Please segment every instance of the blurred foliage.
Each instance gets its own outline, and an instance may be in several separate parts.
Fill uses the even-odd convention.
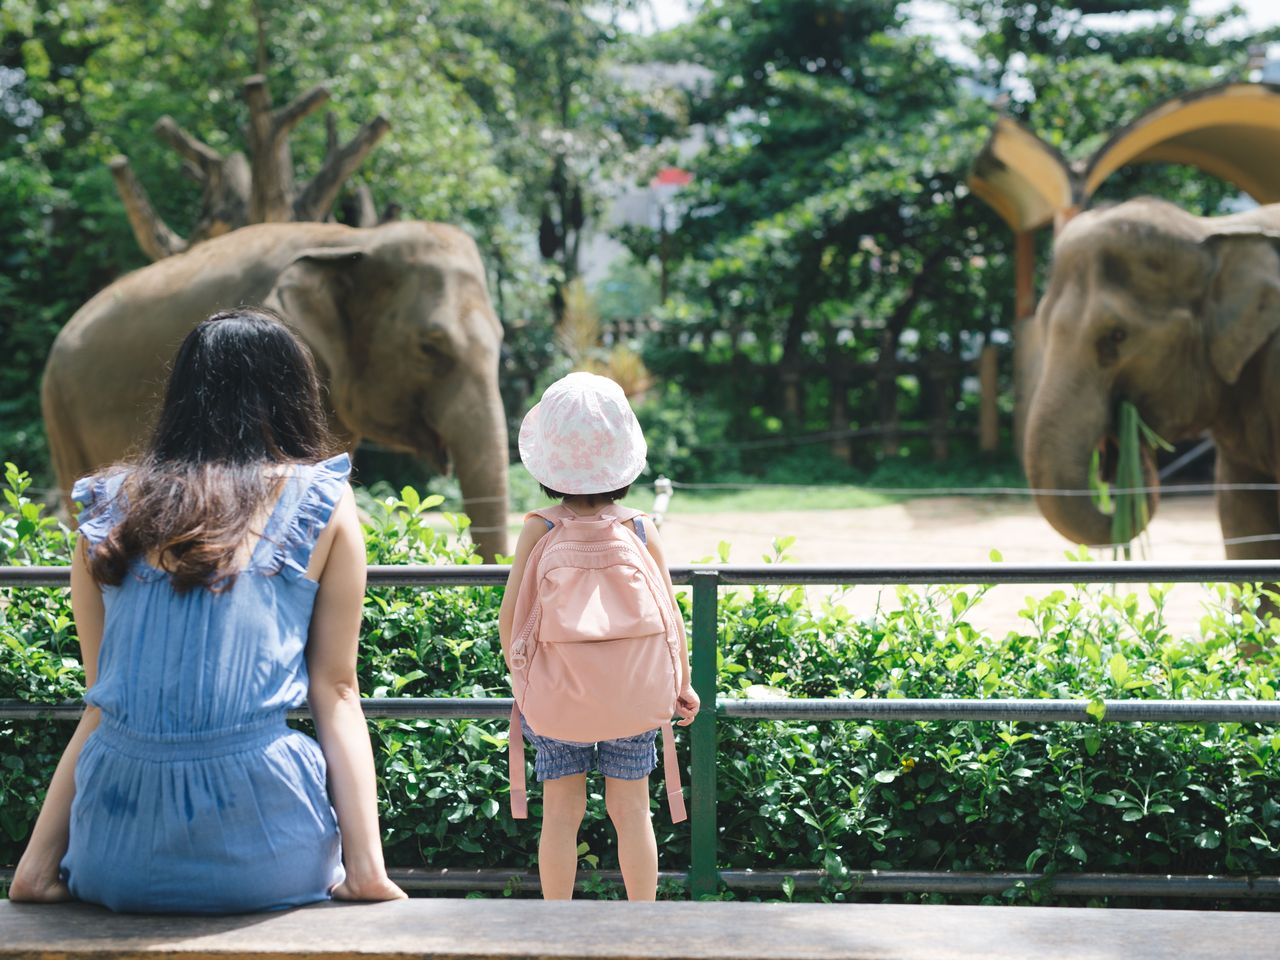
[[[851,870],[885,869],[1273,875],[1280,871],[1280,808],[1272,794],[1280,769],[1280,736],[1262,724],[892,723],[721,720],[718,739],[719,864],[725,868],[825,868],[823,899],[858,898]],[[1169,587],[1152,586],[1142,596],[1098,585],[1029,595],[1016,629],[1000,638],[972,624],[987,587],[900,588],[872,619],[858,619],[842,605],[839,591],[807,597],[803,589],[754,587],[720,592],[718,682],[719,696],[836,697],[1076,698],[1090,701],[1094,719],[1103,719],[1107,698],[1273,700],[1280,653],[1267,643],[1280,623],[1261,619],[1254,587],[1212,587],[1196,638],[1173,635],[1162,614]],[[536,821],[514,822],[507,814],[506,721],[371,720],[386,857],[390,866],[525,867],[536,863]],[[371,588],[366,600],[359,660],[360,689],[372,696],[501,697],[508,691],[497,633],[500,588]],[[83,696],[83,679],[67,590],[11,587],[0,601],[0,699],[50,702]],[[13,864],[24,845],[71,724],[1,721],[0,726],[0,864]],[[466,519],[450,515],[448,532],[431,521],[440,499],[407,489],[366,501],[369,562],[443,564],[479,562],[457,539]],[[0,515],[0,560],[12,564],[66,564],[73,537],[29,499],[26,476],[10,465]],[[589,781],[589,809],[581,836],[583,867],[616,868],[616,846],[597,779]],[[670,825],[655,781],[655,826],[663,867],[680,870],[689,862],[689,828]],[[1006,892],[1008,901],[1044,902],[1045,892],[1019,885]],[[767,561],[783,562],[794,538],[780,538]],[[687,770],[687,735],[679,733],[681,760]],[[1250,659],[1241,652],[1261,641],[1263,652]],[[530,802],[535,819],[541,807],[536,787]]]
[[[329,85],[340,137],[380,112],[392,120],[393,130],[359,170],[379,205],[399,203],[405,217],[458,223],[479,242],[507,338],[504,360],[507,398],[513,412],[521,412],[531,384],[555,353],[549,296],[578,266],[560,250],[545,259],[538,252],[539,221],[558,177],[571,179],[576,203],[594,216],[599,179],[670,127],[662,104],[625,90],[604,71],[606,53],[621,40],[612,18],[633,2],[580,3],[557,0],[446,0],[430,8],[384,1],[284,3],[273,0],[213,0],[200,4],[137,0],[72,0],[55,4],[16,0],[0,9],[0,220],[0,333],[9,349],[0,376],[0,450],[30,466],[43,484],[49,479],[38,401],[39,375],[51,338],[82,303],[117,276],[146,262],[135,243],[105,163],[114,153],[126,153],[158,212],[178,233],[186,233],[198,210],[198,188],[180,176],[180,159],[150,131],[165,113],[216,150],[241,149],[241,81],[259,69],[257,13],[261,15],[267,78],[278,104],[319,82]],[[291,143],[299,177],[315,171],[325,151],[325,124],[315,117],[297,127]]]
[[[680,382],[695,409],[734,409],[728,440],[743,444],[778,435],[850,434],[875,456],[891,456],[898,441],[881,448],[876,432],[893,423],[922,429],[941,406],[957,433],[977,432],[976,382],[953,365],[971,362],[985,343],[997,343],[1007,357],[1013,293],[1011,234],[993,211],[968,193],[967,172],[999,111],[1015,116],[1073,160],[1090,156],[1115,129],[1166,97],[1243,74],[1249,40],[1236,8],[1200,17],[1182,0],[1031,0],[952,0],[952,9],[975,28],[966,34],[972,61],[949,62],[919,25],[905,24],[906,6],[886,0],[719,0],[704,5],[693,22],[649,41],[645,52],[658,59],[701,64],[713,78],[686,93],[705,146],[688,164],[695,181],[677,196],[680,225],[666,243],[672,288],[661,335],[647,343],[646,359],[656,374]],[[1099,195],[1100,202],[1153,193],[1210,216],[1239,194],[1236,188],[1184,166],[1134,166],[1117,172]],[[621,237],[644,263],[660,259],[661,236],[645,227],[628,227]],[[926,373],[948,362],[943,399],[933,395]],[[1147,10],[1147,18],[1097,15]]]

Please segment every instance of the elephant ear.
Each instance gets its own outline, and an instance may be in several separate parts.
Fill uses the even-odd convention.
[[[351,269],[363,259],[366,251],[356,246],[307,248],[297,254],[279,274],[265,303],[282,314],[305,340],[331,380],[337,383],[344,381],[351,375],[353,339],[349,316],[344,303],[352,289]]]
[[[1280,257],[1275,246],[1280,242],[1280,233],[1248,227],[1220,230],[1205,238],[1204,245],[1212,257],[1212,270],[1205,304],[1210,360],[1214,369],[1225,382],[1234,385],[1248,361],[1280,327]]]

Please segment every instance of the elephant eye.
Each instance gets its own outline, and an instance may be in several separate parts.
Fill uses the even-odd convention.
[[[1117,327],[1110,332],[1109,337],[1112,343],[1119,343],[1124,341],[1127,336],[1127,332],[1122,328]]]

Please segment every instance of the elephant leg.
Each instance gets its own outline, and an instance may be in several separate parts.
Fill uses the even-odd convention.
[[[1217,505],[1227,558],[1233,560],[1263,560],[1280,559],[1280,499],[1274,489],[1246,490],[1221,489],[1217,496]],[[1216,481],[1223,486],[1246,484],[1275,485],[1276,478],[1229,461],[1219,448],[1216,470]]]
[[[1219,489],[1216,502],[1228,560],[1280,560],[1280,499],[1273,489],[1247,490]],[[1222,485],[1251,484],[1274,485],[1276,478],[1228,460],[1219,447],[1216,470],[1216,481]],[[1280,604],[1264,596],[1258,612],[1265,617],[1280,616]],[[1252,656],[1260,651],[1260,646],[1249,642],[1240,648],[1243,656]],[[1265,586],[1271,591],[1280,592],[1280,584],[1271,583]],[[1269,646],[1275,642],[1269,635],[1266,639]]]

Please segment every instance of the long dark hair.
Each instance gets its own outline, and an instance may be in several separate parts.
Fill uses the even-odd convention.
[[[152,556],[179,592],[201,586],[219,592],[234,583],[237,554],[250,534],[250,526],[280,489],[282,478],[266,468],[273,464],[318,461],[333,450],[313,360],[308,349],[274,312],[261,307],[242,307],[213,314],[189,332],[176,354],[156,427],[145,452],[130,469],[122,487],[124,517],[89,555],[89,572],[101,584],[119,585],[134,558]]]

